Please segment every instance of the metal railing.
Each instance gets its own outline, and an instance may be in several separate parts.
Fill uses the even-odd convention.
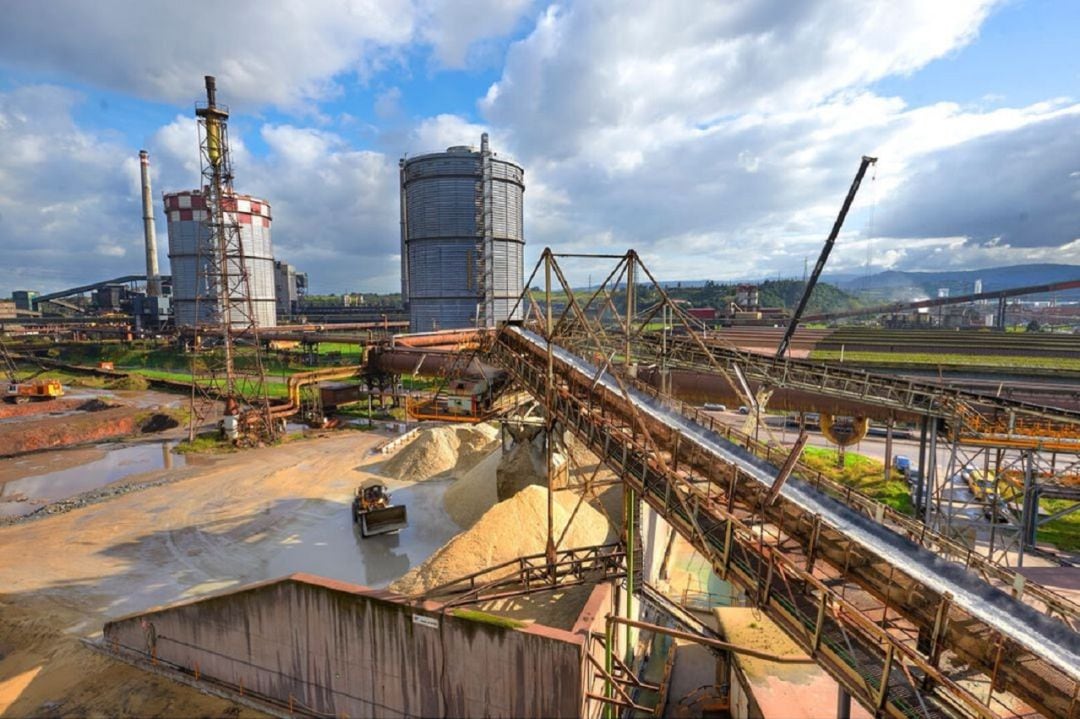
[[[1053,716],[1080,716],[1075,700],[1076,684],[1065,672],[1031,653],[950,600],[948,594],[923,584],[896,562],[883,562],[837,528],[821,521],[781,495],[773,506],[761,503],[766,489],[740,465],[717,457],[686,440],[680,449],[677,435],[652,415],[645,416],[627,394],[597,384],[597,378],[562,360],[556,361],[556,392],[548,387],[544,341],[514,329],[500,333],[492,354],[579,440],[585,443],[636,492],[709,559],[718,573],[748,589],[755,601],[866,707],[895,716],[995,716],[995,712],[937,666],[944,648],[990,676],[996,688],[1004,687]],[[848,591],[861,591],[860,606],[869,598],[884,618],[879,622],[870,618],[845,597]],[[918,627],[920,642],[900,628]],[[928,643],[930,648],[921,652],[912,645]]]

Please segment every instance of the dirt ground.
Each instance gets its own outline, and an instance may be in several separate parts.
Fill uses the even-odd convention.
[[[244,716],[251,712],[112,660],[81,645],[80,638],[97,636],[105,620],[263,578],[273,567],[272,555],[298,543],[297,528],[307,517],[346,516],[353,489],[365,475],[360,467],[374,461],[369,450],[386,436],[379,433],[345,432],[262,450],[218,457],[202,465],[181,469],[187,478],[56,516],[0,529],[0,716]]]
[[[154,392],[139,393],[122,391],[76,390],[61,399],[17,405],[0,403],[0,458],[27,453],[125,437],[139,434],[152,413],[177,407],[181,400],[178,396]]]

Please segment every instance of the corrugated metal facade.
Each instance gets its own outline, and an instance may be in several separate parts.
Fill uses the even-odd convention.
[[[409,304],[411,328],[414,332],[474,326],[487,289],[488,321],[506,321],[523,288],[524,248],[523,210],[524,172],[519,165],[490,156],[490,192],[484,193],[484,154],[469,147],[453,147],[442,153],[428,154],[403,161],[401,171],[403,296]],[[490,212],[490,237],[484,238],[484,211]],[[490,266],[482,273],[485,247]],[[484,208],[484,196],[490,197],[489,208]],[[491,287],[485,288],[485,274]]]
[[[201,322],[208,322],[214,306],[206,299],[209,295],[203,277],[203,287],[197,287],[200,243],[207,248],[210,244],[207,226],[208,210],[202,193],[198,190],[164,194],[164,201],[167,220],[169,253],[173,286],[174,317],[177,326],[193,326],[196,321],[196,297]],[[271,218],[270,205],[264,200],[246,195],[235,195],[235,212],[226,212],[226,221],[236,220],[239,226],[256,322],[259,327],[276,326],[276,298],[274,282],[274,264],[270,230]],[[246,319],[234,310],[231,322],[235,325],[246,324]],[[234,261],[228,272],[234,275],[239,274],[240,266]],[[204,271],[208,261],[203,259]]]

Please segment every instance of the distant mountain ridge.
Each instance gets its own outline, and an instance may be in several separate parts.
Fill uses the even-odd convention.
[[[830,278],[826,275],[824,279],[834,282],[845,291],[882,298],[888,300],[905,300],[921,297],[936,297],[940,288],[947,288],[952,296],[973,293],[976,280],[982,280],[982,291],[986,292],[1074,280],[1080,280],[1080,265],[1043,263],[979,269],[932,272],[898,271],[892,270],[861,277]],[[1056,293],[1056,299],[1064,301],[1080,301],[1080,289]]]
[[[975,281],[981,279],[984,292],[1076,280],[1080,280],[1080,265],[1040,263],[987,268],[978,270],[922,271],[889,270],[869,275],[858,275],[850,273],[824,273],[820,281],[859,297],[863,303],[906,301],[937,297],[939,288],[947,288],[951,297],[973,293]],[[667,289],[686,289],[701,288],[709,284],[729,287],[744,283],[760,285],[771,280],[759,279],[719,280],[664,280],[659,283]],[[1054,293],[1057,301],[1080,301],[1080,289]],[[1046,300],[1048,296],[1031,296],[1031,299]]]

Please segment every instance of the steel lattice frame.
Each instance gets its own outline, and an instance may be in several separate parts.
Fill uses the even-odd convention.
[[[1053,714],[1064,716],[1080,713],[1076,690],[1066,675],[1033,658],[989,627],[974,630],[969,617],[952,605],[949,596],[927,596],[925,587],[916,590],[902,568],[874,560],[835,530],[796,510],[768,504],[754,484],[741,480],[739,468],[719,466],[711,459],[640,415],[629,395],[634,381],[629,372],[614,372],[617,358],[627,365],[646,354],[640,349],[646,326],[661,310],[660,306],[636,314],[633,301],[635,269],[640,269],[660,292],[661,303],[687,329],[689,352],[700,369],[702,356],[733,385],[724,362],[714,355],[632,252],[618,258],[620,266],[585,303],[578,303],[552,252],[546,250],[536,270],[543,266],[548,283],[542,305],[527,289],[528,321],[541,336],[536,345],[522,344],[515,332],[500,331],[492,347],[493,357],[546,406],[550,419],[582,440],[638,494],[708,557],[718,572],[750,590],[756,602],[860,701],[871,710],[897,716],[996,716],[992,688],[984,700],[958,684],[940,667],[941,654],[958,652],[962,660],[985,672],[994,689],[1006,687]],[[554,368],[553,346],[590,360],[598,368],[592,381]],[[551,300],[553,271],[567,297],[566,308],[555,320]],[[928,542],[953,543],[914,526],[910,538],[928,547]],[[693,411],[666,397],[655,397],[671,410],[687,414]],[[625,308],[616,307],[617,284],[625,276]],[[596,387],[608,371],[619,389]],[[1000,581],[1004,570],[979,566],[985,575]],[[1050,594],[1046,605],[1024,599],[1048,612],[1059,607]],[[886,512],[870,505],[875,520],[886,525]]]
[[[202,180],[207,206],[206,233],[199,233],[196,266],[195,321],[193,336],[191,414],[189,433],[191,439],[218,401],[224,401],[226,415],[237,415],[239,439],[248,442],[273,441],[278,431],[271,417],[257,318],[252,297],[249,268],[239,225],[228,134],[228,108],[217,104],[214,78],[206,77],[207,102],[196,107]],[[242,359],[237,356],[238,347],[248,347]]]

